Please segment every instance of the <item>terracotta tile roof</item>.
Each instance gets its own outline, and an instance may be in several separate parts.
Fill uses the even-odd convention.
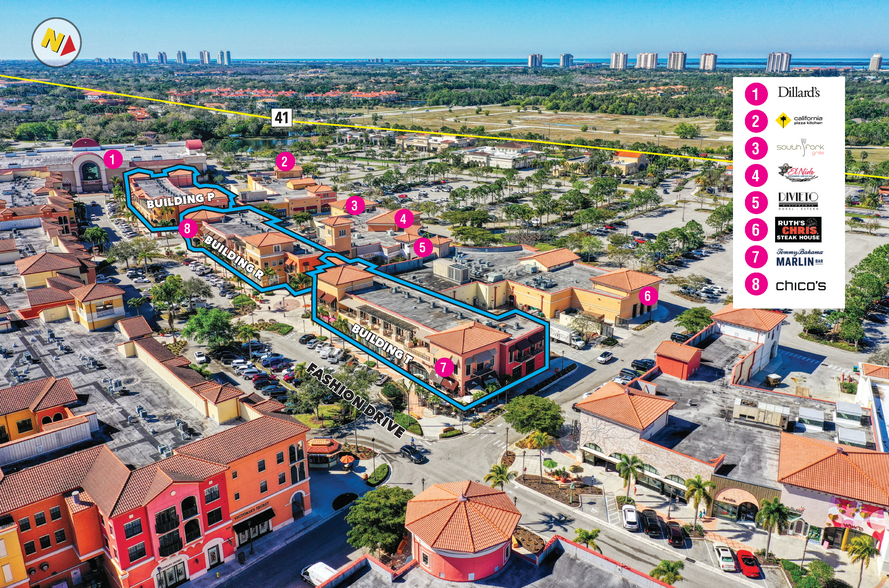
[[[70,291],[70,294],[77,300],[81,302],[86,302],[111,298],[124,295],[124,290],[116,286],[108,284],[102,284],[92,283],[94,284],[85,285]]]
[[[153,331],[143,316],[138,316],[124,319],[117,322],[116,325],[124,336],[131,340],[139,338],[153,334]]]
[[[691,361],[695,356],[701,354],[701,350],[690,346],[681,344],[671,341],[662,341],[655,351],[656,355],[685,362]]]
[[[107,450],[100,453],[87,472],[81,485],[105,514],[110,516],[130,477],[131,470],[112,452]]]
[[[49,253],[47,252],[15,261],[15,264],[19,271],[20,275],[28,275],[45,272],[79,268],[84,269],[96,267],[95,263],[91,261],[69,253]]]
[[[176,453],[222,464],[228,464],[281,442],[303,435],[309,430],[307,426],[291,418],[287,420],[264,416],[228,429],[209,437],[176,448]]]
[[[27,290],[27,296],[30,307],[48,304],[73,302],[74,298],[69,292],[52,288],[37,288],[39,289]]]
[[[640,158],[642,154],[637,152],[623,151],[617,151],[614,156],[615,157],[632,158],[636,159]]]
[[[84,286],[83,282],[63,275],[57,275],[46,280],[47,286],[61,291],[69,292],[74,289]]]
[[[674,405],[674,401],[659,397],[643,392],[638,392],[626,389],[614,382],[609,382],[586,399],[576,404],[576,408],[597,416],[628,426],[640,432],[656,421]]]
[[[460,326],[427,336],[426,340],[437,346],[462,355],[476,350],[488,345],[509,339],[509,334],[473,321]]]
[[[178,357],[170,351],[154,338],[144,338],[135,341],[135,344],[157,361],[163,362]]]
[[[787,318],[787,314],[761,309],[738,309],[734,308],[733,304],[729,304],[711,315],[712,320],[762,331],[769,331],[781,324]]]
[[[333,192],[333,188],[331,186],[323,185],[314,185],[306,187],[306,191],[311,193],[324,192]]]
[[[348,198],[346,199],[342,199],[331,202],[329,205],[331,208],[335,208],[344,210],[346,205],[348,202]]]
[[[343,215],[339,216],[329,217],[322,220],[321,223],[330,226],[341,226],[350,225],[354,222],[348,216]]]
[[[779,482],[833,495],[889,507],[889,454],[851,446],[839,445],[826,441],[781,432],[778,475]]]
[[[17,250],[15,239],[9,238],[11,239],[0,239],[0,253],[5,253],[15,251]]]
[[[376,224],[395,224],[395,214],[399,211],[395,210],[387,210],[367,220],[367,225]],[[419,219],[415,219],[415,223],[419,223]]]
[[[545,267],[549,268],[578,260],[581,258],[566,248],[560,248],[534,254],[530,256],[519,258],[519,260],[534,260],[541,264]]]
[[[70,404],[77,402],[78,398],[68,378],[57,379],[49,377],[30,381],[4,389],[0,390],[0,415],[5,415],[24,410],[39,411]]]
[[[322,273],[318,275],[318,279],[323,282],[336,286],[366,279],[373,278],[373,274],[350,265],[340,265],[335,267],[327,269]]]
[[[617,270],[598,276],[590,278],[593,283],[608,287],[614,288],[626,292],[630,292],[661,282],[663,278],[625,268]]]
[[[521,517],[520,513],[505,492],[471,481],[436,484],[408,502],[405,525],[410,532],[432,548],[467,553],[475,553],[510,540]]]
[[[340,450],[341,444],[335,440],[330,438],[315,438],[307,441],[307,453],[312,454],[326,455],[338,452]]]
[[[185,217],[197,221],[208,221],[217,220],[222,218],[226,215],[223,213],[218,213],[210,211],[204,210],[200,211],[186,214]]]
[[[433,245],[440,245],[448,243],[453,242],[453,239],[441,236],[436,235],[432,237],[431,236],[430,240]]]
[[[276,231],[271,231],[273,232],[261,233],[249,236],[242,239],[245,242],[257,246],[266,246],[278,244],[288,244],[293,243],[296,239],[293,238]]]
[[[889,379],[889,367],[863,363],[862,366],[862,374],[865,376],[883,379]]]
[[[244,392],[239,388],[227,385],[221,385],[214,382],[206,382],[193,387],[196,392],[209,401],[214,404],[218,404],[244,395]]]

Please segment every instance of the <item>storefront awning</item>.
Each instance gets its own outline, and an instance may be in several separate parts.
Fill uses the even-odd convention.
[[[531,341],[527,338],[523,338],[517,342],[515,346],[515,350],[522,351],[531,347]]]
[[[446,388],[452,392],[455,391],[458,385],[457,382],[449,378],[443,378],[441,384]]]
[[[438,385],[442,385],[442,382],[443,378],[439,376],[433,370],[429,375],[429,379],[433,382]]]
[[[255,527],[274,518],[275,516],[274,510],[270,508],[248,519],[234,525],[233,528],[235,533],[241,533],[246,531],[251,527]]]
[[[327,304],[332,304],[336,299],[334,296],[328,293],[321,293],[320,297],[319,295],[319,300]]]
[[[531,344],[535,344],[544,340],[544,334],[543,330],[541,330],[531,334],[528,338]]]
[[[483,352],[476,355],[474,359],[474,363],[484,363],[494,358],[495,354],[493,350],[488,350]]]

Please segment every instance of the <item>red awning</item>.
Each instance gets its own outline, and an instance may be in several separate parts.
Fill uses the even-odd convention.
[[[336,301],[336,298],[332,295],[328,293],[321,293],[319,300],[327,304],[331,304]]]
[[[440,382],[443,386],[452,392],[456,390],[458,386],[457,382],[450,378],[445,378]]]

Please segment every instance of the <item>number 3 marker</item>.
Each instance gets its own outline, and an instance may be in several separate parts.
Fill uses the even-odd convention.
[[[349,214],[358,215],[362,214],[365,210],[365,201],[360,197],[356,196],[352,196],[347,199],[346,206],[346,210]]]

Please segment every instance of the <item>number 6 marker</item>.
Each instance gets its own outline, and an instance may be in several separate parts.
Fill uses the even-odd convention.
[[[644,288],[640,290],[639,295],[639,299],[641,303],[647,306],[653,306],[657,304],[658,298],[658,290],[654,288],[649,286]]]

